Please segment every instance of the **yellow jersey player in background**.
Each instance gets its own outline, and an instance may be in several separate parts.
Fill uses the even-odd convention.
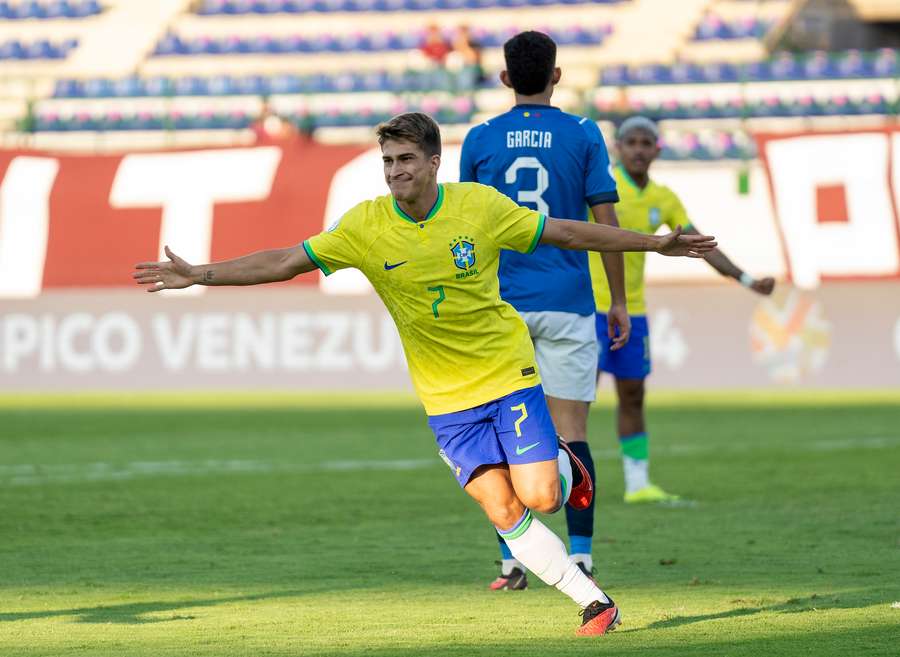
[[[546,403],[527,327],[513,308],[499,297],[498,264],[501,248],[530,253],[539,243],[580,250],[656,250],[665,254],[698,257],[716,245],[711,237],[681,235],[679,229],[661,238],[585,222],[554,219],[519,205],[493,188],[474,183],[436,184],[442,146],[438,124],[422,113],[401,114],[377,128],[386,182],[392,194],[358,204],[326,231],[292,247],[264,251],[213,264],[192,266],[166,248],[169,261],[140,263],[133,277],[152,291],[182,288],[192,285],[247,285],[286,280],[318,268],[326,275],[341,268],[356,267],[367,276],[397,325],[415,389],[422,401],[442,456],[461,487],[478,503],[506,541],[516,558],[546,583],[557,588],[583,608],[579,635],[602,635],[620,622],[617,605],[569,559],[563,542],[531,512],[555,513],[568,499],[587,504],[592,490],[576,459],[558,440]]]
[[[617,396],[617,428],[625,478],[625,502],[630,503],[674,501],[678,499],[649,480],[649,446],[644,414],[645,380],[651,371],[650,342],[644,295],[645,254],[635,252],[624,253],[626,301],[632,320],[631,340],[621,349],[612,351],[607,333],[607,319],[602,309],[609,308],[611,301],[605,270],[598,255],[590,253],[590,262],[597,312],[597,334],[600,347],[598,379],[604,371],[613,374]],[[685,234],[697,234],[678,196],[669,188],[654,182],[649,176],[649,168],[660,152],[658,129],[652,121],[644,117],[634,116],[624,121],[617,132],[616,149],[619,161],[613,171],[620,199],[615,208],[620,226],[625,229],[653,235],[664,225],[669,227],[684,226]],[[774,278],[755,279],[734,264],[719,249],[712,249],[703,256],[719,274],[734,279],[758,294],[770,295],[774,288]]]

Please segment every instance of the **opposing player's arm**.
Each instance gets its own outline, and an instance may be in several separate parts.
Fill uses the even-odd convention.
[[[625,290],[624,259],[621,253],[609,252],[603,252],[601,256],[609,284],[613,305],[625,305]],[[604,203],[592,206],[591,211],[596,223],[617,228],[620,226],[612,203]]]
[[[714,248],[706,253],[703,257],[719,274],[734,279],[749,289],[763,295],[771,295],[776,281],[771,277],[756,279],[733,263],[720,249]],[[684,230],[685,235],[695,235],[700,234],[693,225]]]
[[[204,265],[192,265],[174,253],[166,245],[165,250],[168,261],[138,263],[132,276],[140,285],[149,285],[148,292],[154,292],[164,289],[180,289],[195,285],[226,285],[241,286],[289,280],[299,274],[315,270],[317,267],[301,244],[293,247],[260,251],[241,257]]]
[[[540,244],[549,244],[565,249],[604,252],[653,251],[669,256],[680,256],[700,258],[717,246],[714,237],[697,234],[684,235],[680,226],[667,235],[649,235],[610,226],[581,221],[551,218],[547,217],[540,240]]]
[[[602,252],[601,257],[610,292],[611,303],[606,315],[608,324],[607,329],[608,336],[611,341],[611,352],[624,347],[630,337],[631,325],[627,311],[625,289],[624,257],[622,253],[612,252]],[[590,206],[595,223],[618,228],[619,226],[613,203],[603,203]]]

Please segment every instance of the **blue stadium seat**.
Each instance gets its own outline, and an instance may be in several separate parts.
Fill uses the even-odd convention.
[[[751,17],[747,17],[726,21],[713,14],[706,14],[695,29],[693,39],[699,41],[756,38],[762,38],[771,26],[772,22]]]
[[[173,87],[174,96],[197,96],[208,95],[208,85],[206,79],[193,76],[186,76],[174,80]]]
[[[378,6],[378,0],[347,0],[344,4],[344,11],[353,12],[374,12],[381,11]]]
[[[626,66],[622,65],[610,65],[601,69],[600,85],[606,85],[615,86],[627,84],[629,80],[628,70]]]
[[[15,40],[11,40],[0,44],[0,60],[20,60],[25,58],[26,54],[25,49],[19,41]]]
[[[712,63],[702,65],[701,70],[702,81],[713,83],[718,82],[733,82],[742,79],[742,71],[735,65],[726,63]]]
[[[224,9],[224,0],[204,0],[197,9],[197,14],[205,16],[217,15],[223,13]]]
[[[47,132],[58,132],[63,130],[59,116],[54,114],[40,114],[36,116],[35,127],[36,131]]]
[[[292,74],[283,74],[274,76],[268,80],[269,93],[276,94],[286,94],[301,93],[305,91],[303,78]]]
[[[302,14],[312,12],[326,13],[335,12],[383,12],[482,9],[496,7],[510,7],[545,6],[557,4],[615,3],[622,0],[203,0],[196,9],[196,13],[201,16],[257,14],[262,15],[271,15],[281,13]]]
[[[85,17],[102,13],[102,6],[98,0],[84,0],[74,7],[74,17]]]
[[[695,83],[704,81],[702,69],[697,65],[689,63],[676,63],[668,70],[669,78],[673,83]]]
[[[233,95],[237,92],[238,86],[234,79],[228,75],[217,75],[208,79],[206,85],[206,93],[211,96],[224,96]]]
[[[309,93],[329,93],[333,91],[333,86],[331,82],[331,77],[323,74],[317,74],[306,77],[305,81],[305,91]]]
[[[117,97],[138,97],[147,95],[143,80],[135,75],[130,77],[124,78],[117,80],[111,82],[111,95]]]
[[[287,13],[292,13],[296,14],[305,13],[312,10],[313,0],[285,0],[283,3],[283,10]]]
[[[159,97],[172,95],[175,93],[174,82],[169,78],[161,76],[155,76],[145,80],[144,85],[146,96]]]
[[[259,75],[243,76],[237,80],[236,88],[239,93],[249,95],[265,95],[268,90],[266,79]]]
[[[55,59],[64,57],[64,51],[51,43],[45,39],[40,39],[25,46],[25,59]]]
[[[807,78],[805,71],[796,57],[789,53],[783,53],[768,61],[768,79],[777,80],[795,80]]]
[[[230,0],[225,7],[225,14],[243,15],[251,13],[253,10],[253,0]]]
[[[897,77],[900,73],[900,61],[897,60],[900,55],[900,50],[886,49],[880,49],[871,63],[872,77]]]
[[[45,9],[45,17],[49,19],[60,18],[65,18],[69,17],[70,8],[67,2],[58,0],[46,4]]]
[[[388,75],[383,71],[376,71],[374,72],[368,72],[359,74],[359,81],[358,85],[360,90],[373,92],[378,91],[389,90],[390,82]]]
[[[172,33],[168,33],[163,36],[157,44],[154,54],[163,56],[170,55],[176,55],[185,54],[187,49],[179,37]]]
[[[71,79],[61,79],[56,81],[52,97],[55,98],[78,98],[83,96],[83,91],[79,81]]]
[[[12,19],[39,19],[46,18],[46,12],[43,6],[34,0],[23,2],[17,4],[11,5],[8,17]]]
[[[256,0],[253,4],[252,9],[253,13],[263,15],[269,15],[283,12],[283,2],[280,0]]]

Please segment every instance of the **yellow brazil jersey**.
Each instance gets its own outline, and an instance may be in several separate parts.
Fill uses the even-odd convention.
[[[640,189],[620,164],[613,169],[620,200],[614,206],[620,227],[626,229],[647,234],[655,234],[663,224],[672,229],[679,225],[686,229],[690,224],[681,201],[673,191],[650,180],[644,190]],[[645,252],[625,252],[624,257],[626,299],[629,315],[646,315],[644,293]],[[599,253],[590,252],[589,259],[597,312],[604,313],[610,306],[611,298],[607,279]]]
[[[439,184],[438,200],[424,221],[418,222],[404,213],[389,194],[360,204],[348,211],[334,227],[303,242],[308,255],[325,274],[350,266],[360,269],[373,285],[397,325],[415,388],[430,416],[468,409],[540,383],[530,334],[516,311],[500,298],[498,275],[499,252],[502,248],[531,253],[536,247],[543,231],[545,216],[520,206],[493,188],[474,183]]]

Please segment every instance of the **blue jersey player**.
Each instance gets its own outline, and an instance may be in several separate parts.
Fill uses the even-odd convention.
[[[562,74],[556,63],[556,44],[543,33],[529,31],[517,35],[504,44],[505,67],[500,80],[515,91],[516,104],[511,110],[471,129],[463,144],[459,179],[491,185],[515,201],[545,214],[587,221],[589,208],[597,223],[617,226],[613,205],[618,199],[616,184],[610,173],[608,152],[596,123],[586,118],[566,113],[549,104],[555,86]],[[596,366],[598,350],[594,320],[595,307],[587,254],[541,244],[531,257],[511,251],[501,251],[499,272],[501,296],[519,312],[529,328],[551,415],[556,428],[594,478],[594,468],[587,440],[587,420],[590,404],[596,397]],[[603,254],[612,300],[607,316],[613,350],[625,345],[631,326],[625,306],[624,268],[621,254]],[[566,507],[571,557],[588,575],[592,570],[591,545],[595,512],[592,502],[584,511]],[[522,589],[528,586],[524,569],[500,538],[502,559],[500,576],[490,585],[494,589]]]

